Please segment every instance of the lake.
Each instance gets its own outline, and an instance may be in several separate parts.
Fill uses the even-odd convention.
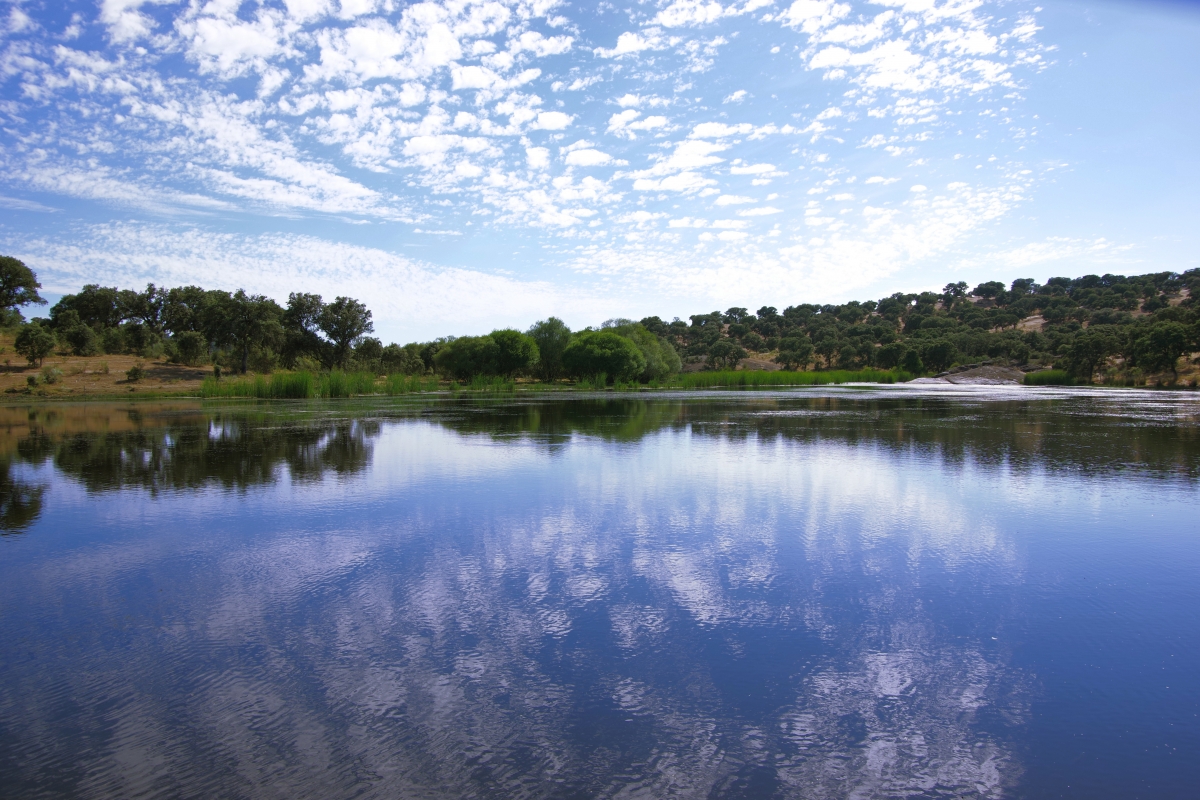
[[[584,395],[362,403],[228,405],[182,402],[0,406],[0,792],[4,797],[389,798],[406,797],[1195,798],[1200,764],[1200,396],[1187,393],[1007,388],[845,388],[780,392]]]

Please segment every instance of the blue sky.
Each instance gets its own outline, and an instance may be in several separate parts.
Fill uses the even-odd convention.
[[[291,290],[353,295],[369,303],[385,341],[481,332],[557,314],[578,328],[614,316],[685,315],[721,308],[865,299],[957,281],[1188,269],[1199,266],[1200,8],[1191,3],[771,0],[569,3],[550,0],[402,3],[391,0],[130,0],[10,2],[0,5],[0,250],[34,266],[51,298],[91,282],[244,288],[284,300]]]

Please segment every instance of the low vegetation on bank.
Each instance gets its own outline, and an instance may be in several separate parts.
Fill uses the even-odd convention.
[[[284,306],[265,296],[190,286],[136,290],[90,285],[61,299],[42,317],[26,322],[19,309],[44,303],[35,273],[14,257],[0,257],[0,324],[26,366],[6,361],[7,373],[20,372],[24,383],[10,381],[7,390],[55,394],[53,387],[121,383],[126,391],[152,385],[163,391],[197,391],[207,397],[338,397],[359,394],[401,394],[438,389],[502,392],[521,386],[596,388],[670,387],[677,388],[784,386],[860,381],[884,383],[943,373],[962,363],[986,363],[1023,369],[1029,385],[1087,384],[1195,386],[1200,375],[1195,354],[1200,348],[1200,270],[1126,277],[1113,275],[985,283],[971,289],[964,283],[948,284],[941,292],[899,293],[877,301],[761,308],[753,313],[737,307],[679,319],[616,319],[576,332],[553,316],[524,330],[504,329],[480,336],[443,337],[421,342],[385,344],[375,337],[371,311],[357,299],[292,293]]]

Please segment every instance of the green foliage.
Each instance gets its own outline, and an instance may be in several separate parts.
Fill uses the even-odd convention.
[[[1138,366],[1150,371],[1170,370],[1175,376],[1178,358],[1188,350],[1191,337],[1187,328],[1177,322],[1165,321],[1156,323],[1132,340],[1130,349],[1133,362]]]
[[[537,374],[544,380],[553,381],[563,376],[563,353],[571,340],[571,329],[558,317],[550,317],[536,323],[527,331],[527,335],[532,338],[538,349],[539,357],[536,367]]]
[[[43,305],[47,303],[36,291],[41,288],[35,273],[21,261],[11,256],[0,256],[0,309],[12,309],[31,304]]]
[[[56,343],[54,335],[39,323],[35,321],[27,324],[22,327],[15,338],[14,347],[17,353],[25,357],[30,365],[41,365],[44,358],[54,350]]]
[[[1028,373],[1024,377],[1024,384],[1030,386],[1057,386],[1072,385],[1075,381],[1071,374],[1064,370],[1052,369]]]
[[[44,384],[56,384],[63,376],[62,371],[54,366],[46,365],[41,369],[41,379]]]
[[[200,363],[207,353],[207,343],[201,333],[194,331],[186,331],[176,336],[176,344],[179,360],[186,365],[194,366]]]
[[[306,371],[276,373],[270,376],[257,375],[222,381],[215,377],[205,378],[201,388],[201,396],[207,398],[252,398],[267,399],[342,398],[376,393],[376,377],[368,372],[354,372],[350,373],[334,370],[318,376]]]
[[[1093,329],[1078,333],[1066,346],[1062,362],[1066,371],[1074,379],[1083,383],[1091,383],[1097,366],[1109,355],[1117,350],[1116,339],[1105,331]]]
[[[518,373],[526,370],[537,363],[539,356],[538,346],[532,337],[513,329],[502,329],[491,332],[490,337],[496,344],[496,351],[494,369],[495,374],[511,378]]]
[[[434,358],[435,364],[438,370],[449,377],[468,381],[472,376],[496,374],[499,349],[495,340],[489,335],[475,337],[461,337],[447,342],[439,348]]]
[[[424,378],[417,375],[393,374],[385,378],[384,390],[387,395],[399,395],[424,392],[433,392],[439,390],[439,382],[436,376]]]
[[[641,323],[635,323],[627,320],[623,320],[618,324],[605,328],[631,341],[639,350],[645,360],[645,366],[636,378],[641,382],[662,381],[681,370],[682,362],[674,347],[664,338],[653,333]]]
[[[141,362],[138,362],[125,372],[127,382],[137,382],[146,376],[144,366]]]
[[[632,341],[611,331],[586,331],[576,337],[564,351],[563,356],[564,369],[569,376],[577,378],[594,378],[602,373],[612,380],[624,381],[634,379],[646,369],[646,360],[641,351]]]
[[[921,360],[928,369],[934,372],[940,372],[948,369],[958,356],[958,350],[954,343],[947,339],[937,339],[923,344],[920,354]]]
[[[100,339],[92,328],[77,321],[65,330],[60,330],[60,337],[75,356],[91,356],[97,354],[100,350]]]
[[[333,351],[333,364],[344,367],[354,343],[361,337],[374,330],[371,313],[364,304],[351,298],[342,296],[337,298],[321,310],[318,320],[319,328],[330,341]]]
[[[723,338],[712,344],[708,350],[708,360],[710,365],[719,370],[734,370],[741,359],[745,358],[747,354],[744,348],[738,345],[731,339]]]

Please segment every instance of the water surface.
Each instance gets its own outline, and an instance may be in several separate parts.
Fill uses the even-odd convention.
[[[794,392],[417,401],[386,406],[316,405],[86,404],[0,408],[0,783],[5,797],[790,797],[1193,798],[1200,781],[1200,401],[1183,393],[958,389],[825,389]]]

